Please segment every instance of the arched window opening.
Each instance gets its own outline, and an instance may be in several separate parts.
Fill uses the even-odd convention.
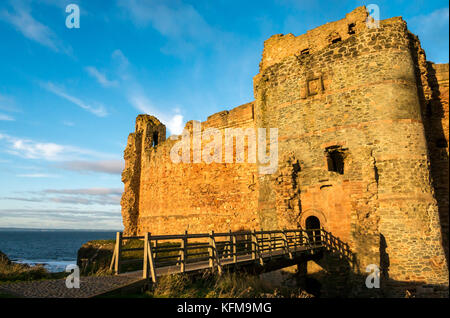
[[[321,241],[321,233],[320,229],[321,227],[320,220],[315,216],[309,216],[305,221],[305,225],[310,241],[311,244],[319,244]]]

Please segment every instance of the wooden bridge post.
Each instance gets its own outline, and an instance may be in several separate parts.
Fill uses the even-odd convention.
[[[251,234],[251,239],[252,245],[251,243],[251,248],[252,254],[251,252],[252,258],[252,260],[255,260],[256,258],[256,249],[257,241],[256,232],[254,229]]]
[[[215,258],[217,264],[219,275],[223,274],[222,273],[222,268],[219,257],[215,240],[214,235],[214,231],[211,231],[209,237],[210,235],[210,251],[209,256],[210,254],[210,260],[209,264],[211,268],[215,268],[213,266],[213,258]]]
[[[209,237],[209,245],[208,249],[209,255],[209,267],[213,269],[213,252],[212,241],[212,237],[213,231],[211,231]]]
[[[154,256],[151,242],[151,233],[149,232],[147,233],[146,234],[148,243],[147,246],[147,250],[148,260],[150,267],[150,271],[153,284],[154,282],[155,284],[157,280],[155,264],[153,254]]]
[[[288,238],[287,240],[286,230],[284,229],[283,228],[282,235],[284,243],[284,247],[285,251],[289,256],[290,259],[293,259],[292,253],[290,252]]]
[[[236,237],[235,233],[232,237],[232,242],[233,250],[232,248],[233,258],[233,263],[237,264],[237,247]]]
[[[115,273],[116,275],[120,273],[120,260],[122,244],[122,232],[117,232],[116,235],[116,239],[115,252],[116,256],[115,263]]]
[[[272,232],[269,232],[269,253],[271,260],[272,258]],[[264,239],[264,234],[263,237]],[[264,248],[264,243],[263,246]]]
[[[229,237],[227,249],[227,255],[228,257],[226,258],[231,258],[232,256],[233,251],[232,253],[233,248],[232,250],[233,242],[233,235],[231,229],[229,231]]]
[[[187,236],[188,234],[187,229],[181,242],[180,257],[180,263],[181,261],[180,268],[181,273],[183,273],[185,272],[187,251]]]
[[[148,251],[149,238],[149,234],[147,231],[144,236],[144,248],[143,267],[143,279],[148,279],[148,258],[149,260]]]

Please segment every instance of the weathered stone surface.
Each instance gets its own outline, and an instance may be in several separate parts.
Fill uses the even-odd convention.
[[[343,285],[341,289],[357,293],[364,287],[365,267],[371,263],[381,266],[387,296],[404,296],[406,288],[413,286],[418,294],[427,286],[448,291],[448,197],[448,64],[434,64],[428,61],[417,37],[410,33],[401,17],[380,21],[379,28],[366,28],[366,8],[361,7],[348,14],[345,19],[324,25],[297,37],[291,34],[271,36],[265,43],[259,74],[254,77],[254,102],[210,116],[203,126],[224,129],[232,127],[278,128],[279,165],[276,173],[269,175],[258,174],[258,164],[200,163],[172,163],[168,155],[175,141],[162,139],[153,147],[151,137],[156,130],[161,138],[165,135],[165,127],[153,117],[140,115],[137,120],[136,131],[130,135],[125,155],[126,165],[123,175],[125,187],[122,203],[125,231],[134,234],[148,231],[159,234],[247,229],[265,229],[305,227],[309,217],[316,217],[322,226],[348,244],[355,256],[352,264],[342,262],[339,257],[330,256],[322,260],[321,267],[336,274],[334,286]],[[192,129],[191,121],[186,127]]]

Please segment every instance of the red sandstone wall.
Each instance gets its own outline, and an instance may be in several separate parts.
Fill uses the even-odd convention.
[[[194,233],[205,232],[212,230],[219,232],[231,230],[250,229],[259,228],[259,219],[257,213],[257,180],[255,164],[197,163],[172,163],[170,156],[170,150],[176,141],[166,140],[165,142],[149,150],[143,157],[140,186],[138,232],[142,233],[147,231],[159,234],[179,234],[187,230]],[[214,127],[220,129],[239,127],[253,127],[253,104],[249,103],[228,111],[221,112],[208,117],[207,121],[202,123],[202,128]],[[193,124],[189,122],[187,127]]]

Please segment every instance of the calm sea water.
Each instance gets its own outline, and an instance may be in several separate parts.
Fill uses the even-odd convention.
[[[42,264],[50,271],[54,272],[63,271],[68,264],[76,264],[77,252],[81,245],[88,241],[103,239],[115,239],[115,232],[109,231],[93,231],[71,230],[28,230],[0,229],[0,250],[4,253],[13,261],[21,263],[26,263],[31,265]]]

